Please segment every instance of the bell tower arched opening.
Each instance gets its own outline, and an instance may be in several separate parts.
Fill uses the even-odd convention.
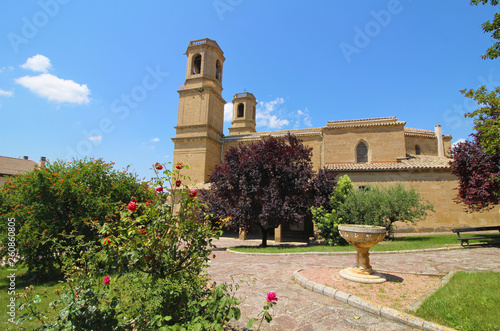
[[[202,58],[201,54],[197,54],[193,56],[192,70],[191,74],[193,75],[200,74],[201,72]]]

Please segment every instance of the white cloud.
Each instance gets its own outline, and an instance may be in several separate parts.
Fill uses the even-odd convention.
[[[15,82],[27,88],[34,93],[51,101],[61,102],[65,102],[81,104],[90,102],[89,96],[91,92],[85,84],[81,85],[71,80],[65,80],[48,73],[44,73],[37,76],[24,76],[16,79]]]
[[[460,144],[461,143],[463,143],[467,141],[467,140],[462,138],[462,139],[457,140],[456,142],[452,143],[452,146],[451,147],[453,148]]]
[[[14,94],[13,93],[12,91],[7,91],[0,89],[0,96],[3,96],[10,97]]]
[[[282,112],[279,108],[284,102],[283,98],[279,97],[269,102],[259,102],[257,109],[256,118],[256,125],[271,129],[279,129],[284,126],[289,125],[289,120],[281,118]],[[277,115],[273,113],[279,113]],[[280,115],[280,117],[277,116]]]
[[[42,55],[38,54],[28,59],[27,60],[21,67],[25,69],[31,70],[36,72],[40,72],[47,73],[49,69],[51,69],[50,59]]]
[[[102,140],[102,136],[98,135],[96,135],[89,137],[89,140],[94,141],[100,141]]]
[[[231,102],[229,102],[224,105],[224,122],[231,122],[232,120],[233,103]]]
[[[307,106],[304,111],[298,109],[294,115],[295,119],[294,126],[295,129],[302,127],[304,125],[308,127],[312,127],[312,123]]]
[[[160,140],[160,138],[156,137],[150,140],[153,142],[159,142]]]

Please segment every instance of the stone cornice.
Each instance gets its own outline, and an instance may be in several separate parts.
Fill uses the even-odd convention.
[[[202,142],[207,141],[212,143],[218,146],[220,146],[222,145],[221,141],[218,141],[210,137],[187,137],[183,138],[171,138],[171,139],[174,143],[189,142]]]
[[[380,127],[383,126],[402,126],[406,125],[406,121],[399,121],[396,117],[391,117],[372,118],[366,119],[346,120],[332,121],[328,121],[326,127],[323,128],[326,130],[336,129],[355,128]]]
[[[181,89],[177,91],[179,94],[180,95],[184,93],[194,93],[192,92],[198,93],[202,93],[207,89],[209,89],[213,91],[212,95],[216,96],[217,98],[225,104],[227,102],[222,98],[221,93],[222,89],[221,87],[221,91],[218,91],[213,88],[214,87],[208,86],[204,86],[197,88]]]
[[[200,124],[196,125],[188,125],[180,126],[176,126],[173,128],[177,130],[190,129],[209,129],[215,132],[221,136],[223,136],[223,133],[219,131],[215,128],[212,126],[208,124]]]
[[[189,48],[200,48],[208,46],[213,47],[219,52],[220,52],[220,55],[225,59],[223,56],[224,52],[221,49],[216,41],[206,38],[202,39],[201,39],[190,41],[188,48],[189,51]]]

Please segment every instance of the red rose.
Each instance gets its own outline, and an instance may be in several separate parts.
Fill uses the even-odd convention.
[[[176,180],[175,185],[176,183],[176,187],[180,187],[182,182],[180,179],[178,180]]]
[[[160,163],[156,162],[158,163],[154,163],[156,164],[154,165],[157,170],[162,170],[163,168],[163,167]]]
[[[104,244],[110,244],[111,243],[110,236],[106,237],[104,239]]]
[[[146,207],[147,206],[151,204],[151,200],[150,202],[149,200],[145,202]]]
[[[182,169],[182,163],[178,162],[175,167],[177,168],[175,169],[180,169],[178,170]]]
[[[128,209],[133,212],[137,210],[137,206],[135,202],[133,201],[131,201],[128,205]]]
[[[267,294],[266,301],[269,302],[277,302],[278,299],[276,293],[274,292],[268,292]]]
[[[156,188],[156,191],[159,192],[163,192],[163,187],[159,186],[161,187]]]
[[[193,189],[192,189],[189,194],[190,197],[193,198],[197,196],[197,191]]]

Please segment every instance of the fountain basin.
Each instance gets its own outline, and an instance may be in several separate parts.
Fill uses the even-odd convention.
[[[343,278],[351,281],[363,283],[382,283],[386,281],[383,275],[374,271],[370,263],[369,254],[369,249],[377,244],[385,238],[386,228],[381,226],[363,225],[341,224],[338,227],[340,234],[347,242],[355,247],[357,253],[354,267],[341,270],[339,274]]]

